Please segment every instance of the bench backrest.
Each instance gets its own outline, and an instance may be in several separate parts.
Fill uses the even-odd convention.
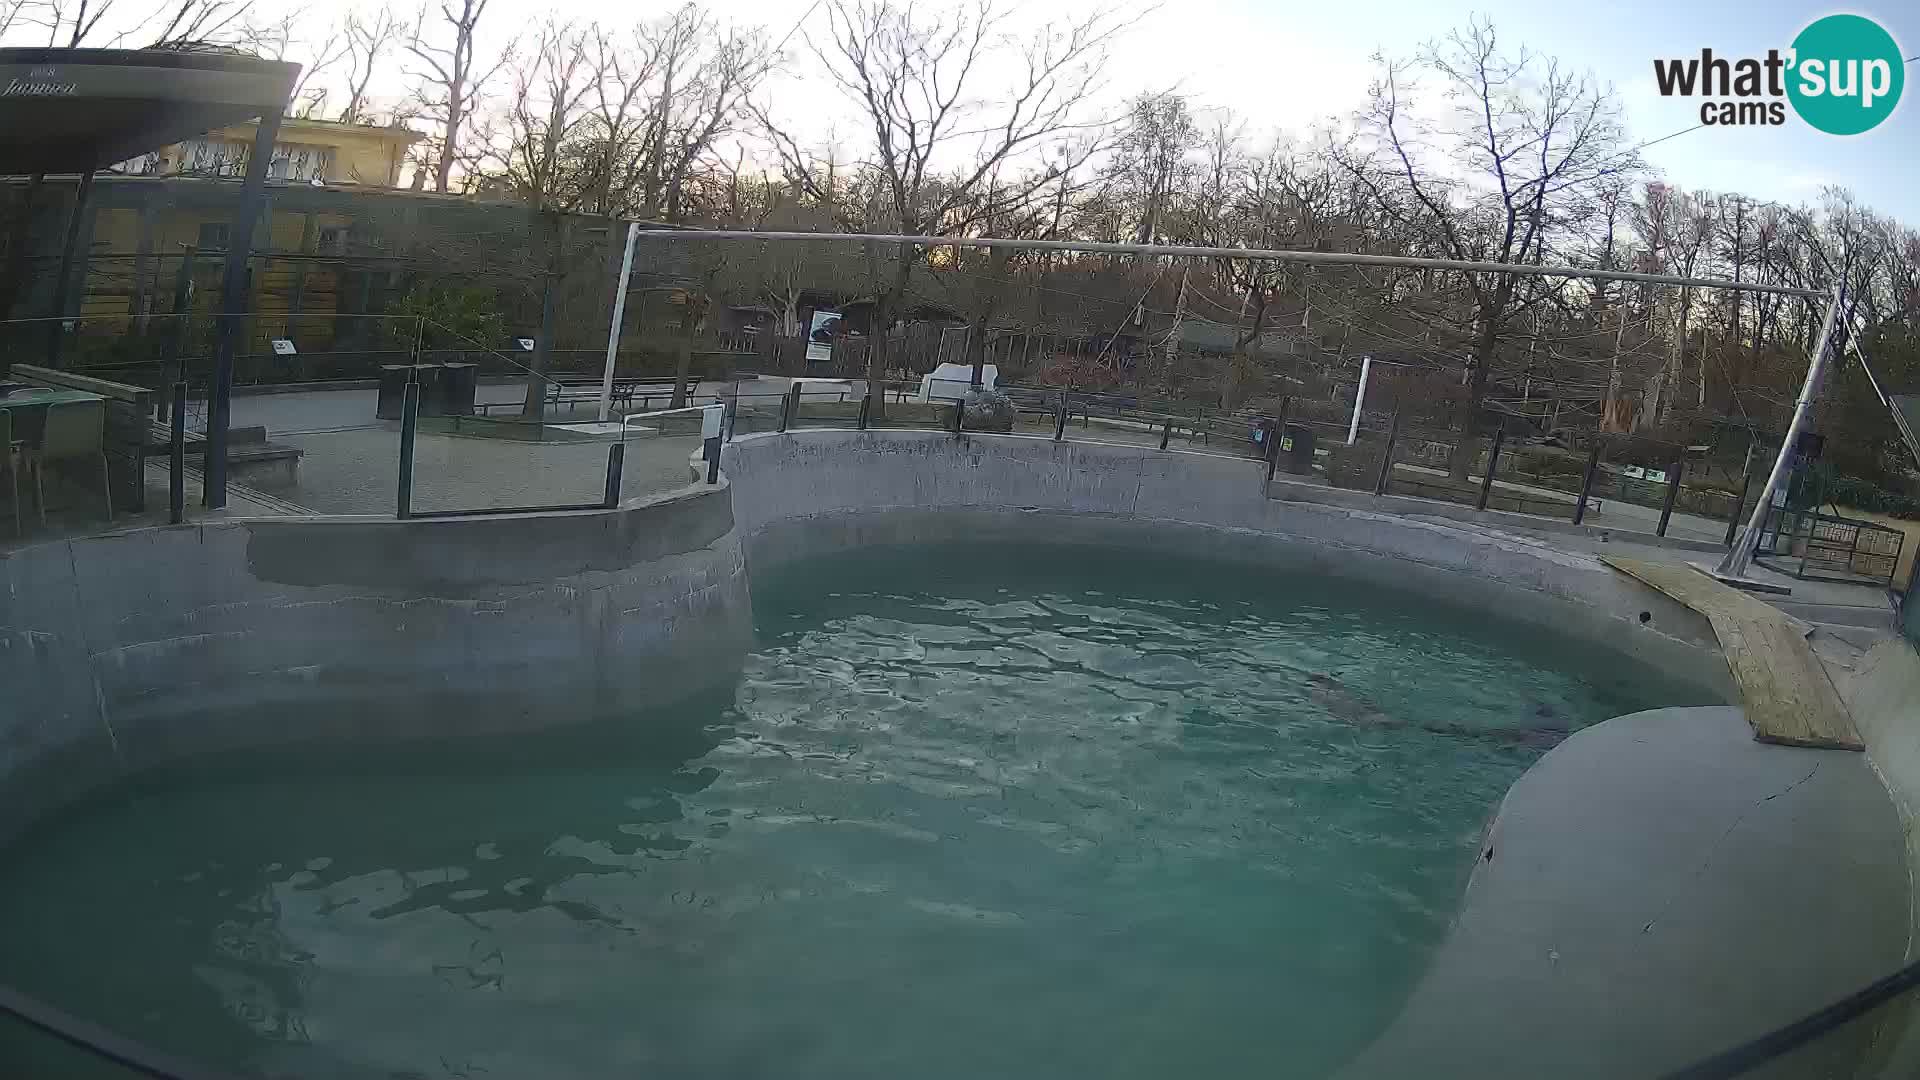
[[[95,378],[71,372],[16,363],[11,366],[11,377],[16,380],[46,386],[83,391],[139,407],[150,407],[156,392],[147,388]]]

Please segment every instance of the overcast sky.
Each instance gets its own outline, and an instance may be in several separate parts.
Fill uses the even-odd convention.
[[[1872,0],[1842,8],[1780,0],[1639,0],[1603,5],[1534,0],[1484,0],[1470,8],[1419,0],[1333,0],[1283,4],[1265,0],[1167,0],[1160,9],[1136,19],[1114,46],[1106,74],[1108,98],[1115,104],[1144,88],[1178,88],[1202,108],[1234,110],[1257,136],[1277,129],[1304,133],[1317,122],[1350,113],[1364,98],[1376,50],[1403,55],[1476,13],[1493,20],[1504,42],[1555,56],[1615,86],[1623,99],[1635,142],[1652,140],[1698,124],[1698,101],[1660,98],[1654,86],[1652,60],[1698,54],[1703,45],[1734,59],[1786,47],[1807,22],[1840,9],[1873,17],[1894,34],[1908,56],[1920,53],[1920,5]],[[1700,128],[1652,146],[1645,154],[1671,181],[1686,186],[1792,202],[1813,200],[1824,183],[1848,185],[1869,205],[1920,226],[1920,106],[1909,99],[1875,131],[1849,139],[1823,135],[1790,116],[1785,127]],[[725,19],[766,26],[776,40],[798,27],[788,46],[794,69],[767,95],[788,122],[819,137],[835,127],[852,138],[857,123],[808,60],[805,37],[825,26],[826,12],[810,0],[706,0],[709,8]],[[623,22],[666,12],[674,5],[660,0],[491,0],[484,43],[496,49],[530,36],[531,28],[546,17]],[[1028,0],[1017,9],[1020,23],[1070,18],[1090,10],[1085,0]],[[299,10],[315,32],[345,9],[340,5],[255,0],[260,11]],[[114,0],[129,9],[145,9],[153,0]]]

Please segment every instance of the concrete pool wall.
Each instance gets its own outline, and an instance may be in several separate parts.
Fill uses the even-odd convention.
[[[916,431],[814,431],[740,437],[724,449],[722,467],[735,487],[735,512],[751,567],[760,572],[793,559],[870,545],[985,540],[1121,545],[1174,556],[1240,560],[1364,580],[1512,621],[1535,624],[1639,663],[1730,701],[1731,687],[1711,629],[1700,615],[1621,576],[1590,558],[1558,551],[1551,544],[1462,525],[1343,507],[1261,499],[1261,462],[1136,446]]]
[[[1544,541],[1365,508],[1262,499],[1259,462],[1130,446],[929,432],[820,430],[742,437],[724,450],[725,483],[601,511],[405,521],[354,518],[264,519],[142,530],[25,548],[0,559],[0,841],[45,810],[141,769],[207,750],[318,737],[384,738],[524,729],[671,701],[732,676],[715,659],[744,654],[751,641],[750,575],[797,559],[872,545],[983,540],[1118,545],[1171,557],[1239,560],[1365,581],[1572,638],[1731,700],[1724,662],[1705,619],[1597,563]],[[1897,968],[1920,924],[1909,883],[1912,808],[1920,803],[1920,667],[1899,641],[1840,684],[1869,744],[1869,755],[1758,746],[1734,707],[1658,710],[1608,721],[1570,738],[1520,779],[1493,820],[1456,926],[1404,1013],[1354,1069],[1353,1076],[1647,1075],[1760,1033]],[[1906,1061],[1893,1029],[1857,1035],[1837,1053],[1849,1061],[1877,1037],[1877,1060]]]
[[[723,660],[744,655],[752,635],[744,553],[733,523],[729,492],[723,484],[630,503],[616,510],[450,519],[283,518],[137,530],[19,549],[0,559],[0,840],[43,811],[93,787],[173,758],[231,747],[333,736],[377,738],[512,731],[668,702],[732,677]]]
[[[1920,847],[1887,787],[1920,802],[1920,667],[1905,641],[1869,653],[1856,681],[1842,681],[1872,755],[1760,745],[1735,706],[1662,709],[1607,721],[1572,736],[1521,777],[1493,816],[1454,928],[1399,1017],[1341,1080],[1403,1077],[1659,1076],[1817,1010],[1900,967],[1920,920],[1909,885]],[[1584,641],[1734,700],[1718,644],[1701,617],[1587,557],[1517,536],[1368,509],[1261,499],[1261,463],[1140,447],[928,432],[805,431],[737,439],[723,454],[750,567],[757,572],[798,558],[870,545],[978,539],[1118,544],[1191,556],[1243,559],[1366,580]],[[1904,1001],[1756,1072],[1759,1077],[1910,1075],[1912,1030]]]

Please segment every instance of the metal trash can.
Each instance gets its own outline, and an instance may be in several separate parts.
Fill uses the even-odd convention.
[[[452,416],[469,416],[473,414],[477,382],[478,364],[463,362],[451,362],[443,365],[440,373],[439,402],[439,415]]]
[[[412,370],[411,365],[383,365],[380,371],[376,409],[376,418],[384,420],[399,420],[402,414],[404,387]]]
[[[1287,473],[1297,475],[1312,475],[1315,456],[1315,433],[1311,428],[1301,425],[1287,424],[1282,434],[1279,449],[1279,467]]]

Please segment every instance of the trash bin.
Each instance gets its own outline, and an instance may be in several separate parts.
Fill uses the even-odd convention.
[[[1301,425],[1287,424],[1281,437],[1279,467],[1289,474],[1302,475],[1311,475],[1314,463],[1315,437],[1312,429]]]
[[[443,365],[440,375],[440,415],[453,416],[468,416],[473,414],[477,382],[477,363],[451,362]]]
[[[375,418],[385,420],[399,420],[402,414],[404,388],[412,369],[410,365],[382,365],[380,372]]]

